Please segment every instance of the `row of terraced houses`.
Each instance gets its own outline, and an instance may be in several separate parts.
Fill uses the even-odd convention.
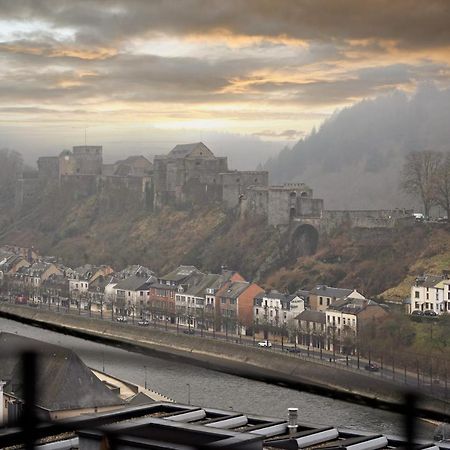
[[[204,273],[194,266],[182,265],[164,275],[158,275],[149,268],[139,265],[133,265],[116,272],[108,265],[97,266],[88,264],[73,269],[50,257],[41,257],[31,249],[9,246],[0,247],[0,271],[3,298],[22,303],[61,308],[71,308],[112,317],[128,317],[162,321],[183,326],[232,334],[252,334],[255,329],[264,330],[270,329],[283,330],[290,335],[294,329],[296,338],[306,345],[331,348],[334,342],[354,338],[368,320],[383,319],[388,313],[386,308],[365,297],[356,290],[319,285],[310,290],[302,290],[292,293],[282,293],[275,290],[266,291],[256,283],[245,279],[238,272],[224,268],[218,273]]]

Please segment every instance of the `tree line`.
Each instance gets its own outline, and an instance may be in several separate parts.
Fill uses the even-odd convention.
[[[426,218],[430,217],[430,211],[433,206],[438,206],[442,208],[446,211],[447,218],[450,218],[450,152],[443,152],[427,150],[411,152],[406,156],[402,172],[401,187],[405,192],[420,199],[424,210],[424,214]]]

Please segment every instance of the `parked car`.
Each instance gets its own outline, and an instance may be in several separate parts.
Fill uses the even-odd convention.
[[[118,316],[116,319],[117,322],[121,322],[125,323],[127,322],[127,318],[124,316]]]
[[[423,316],[423,312],[420,310],[415,310],[413,311],[412,311],[411,315],[414,316]]]
[[[186,329],[182,332],[185,334],[193,335],[195,334],[195,330],[192,328],[188,328],[190,329]]]
[[[299,354],[301,353],[301,349],[296,347],[288,347],[287,346],[286,351],[290,353]]]
[[[263,340],[265,341],[258,342],[258,346],[267,348],[271,348],[272,346],[271,342],[267,341],[269,340]]]
[[[365,368],[365,370],[372,372],[378,372],[380,369],[378,365],[374,363],[370,362],[371,363],[366,364],[364,368]]]
[[[145,319],[142,319],[137,322],[139,326],[149,326],[150,322],[149,321]]]
[[[438,315],[435,311],[431,310],[426,310],[424,311],[423,312],[423,316],[434,317]]]

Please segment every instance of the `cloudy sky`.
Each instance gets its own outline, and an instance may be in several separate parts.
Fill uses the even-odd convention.
[[[443,0],[374,0],[369,2],[358,0],[268,0],[90,1],[0,0],[0,147],[8,146],[24,152],[36,150],[50,152],[84,142],[85,129],[88,142],[116,149],[145,147],[149,153],[162,153],[177,141],[228,138],[224,143],[243,135],[248,143],[271,142],[274,148],[298,140],[336,110],[363,99],[398,89],[413,91],[418,84],[430,81],[443,88],[450,84],[450,2]]]

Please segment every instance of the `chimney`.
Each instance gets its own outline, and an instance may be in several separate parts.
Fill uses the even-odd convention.
[[[289,435],[291,435],[297,432],[298,424],[298,408],[288,408],[288,429]]]

